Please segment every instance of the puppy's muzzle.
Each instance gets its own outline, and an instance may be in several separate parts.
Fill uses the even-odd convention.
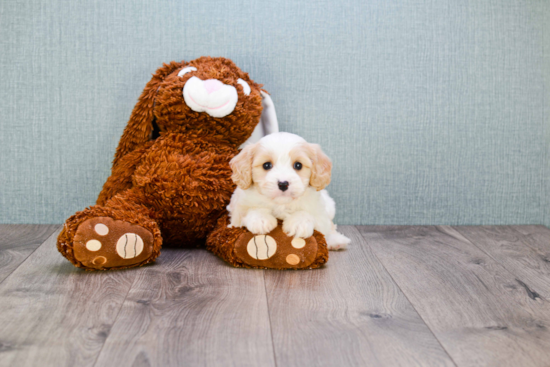
[[[279,181],[278,184],[279,189],[284,192],[285,191],[288,189],[289,185],[288,181],[282,181],[284,182]]]

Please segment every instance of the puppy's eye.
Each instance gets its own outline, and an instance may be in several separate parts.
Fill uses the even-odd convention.
[[[266,170],[270,170],[272,168],[272,164],[271,162],[267,162],[263,164],[263,168]]]
[[[182,77],[185,74],[193,71],[197,71],[197,68],[190,66],[192,67],[186,67],[181,70],[178,74],[178,77]]]
[[[243,87],[243,91],[245,95],[250,95],[251,89],[248,83],[242,79],[239,78],[237,81],[237,83],[241,85]]]
[[[295,162],[293,166],[295,170],[301,170],[302,168],[302,164],[299,162]]]

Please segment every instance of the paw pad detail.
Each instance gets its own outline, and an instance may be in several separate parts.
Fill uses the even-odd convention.
[[[143,250],[144,244],[142,238],[138,235],[134,233],[127,233],[122,236],[118,239],[116,246],[116,250],[119,256],[125,259],[129,259],[137,257]]]
[[[105,264],[107,261],[106,257],[102,256],[97,256],[99,257],[94,258],[92,262],[94,265],[98,265],[99,266]]]
[[[74,236],[73,249],[75,259],[80,263],[82,268],[97,269],[104,269],[128,267],[147,262],[153,253],[153,235],[150,231],[139,225],[120,220],[116,220],[109,217],[92,217],[82,222],[78,227]]]
[[[291,265],[298,265],[300,262],[300,258],[298,255],[294,254],[289,254],[286,258],[286,262]]]
[[[304,239],[296,237],[291,242],[292,247],[297,248],[295,249],[300,249],[304,247],[306,245],[306,241]]]
[[[280,225],[266,235],[254,235],[248,231],[244,232],[236,241],[234,251],[235,256],[240,259],[243,263],[249,266],[264,268],[287,269],[303,269],[308,267],[316,259],[318,248],[318,244],[314,237],[302,238],[294,238],[287,236]]]
[[[248,243],[247,250],[248,254],[253,258],[259,260],[265,260],[271,257],[275,254],[277,249],[277,245],[275,241],[271,236],[263,235],[254,236]]]
[[[97,234],[101,236],[104,236],[108,234],[109,232],[109,228],[105,225],[101,223],[99,223],[95,225],[94,229]]]
[[[86,244],[86,249],[93,252],[100,250],[102,246],[101,242],[93,239],[94,240],[89,240]]]

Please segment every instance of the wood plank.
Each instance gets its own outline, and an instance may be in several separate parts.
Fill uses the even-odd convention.
[[[358,229],[396,282],[453,359],[460,366],[547,366],[550,358],[550,305],[526,280],[518,278],[497,262],[479,249],[453,228],[447,226],[429,227],[363,227]]]
[[[60,228],[60,225],[37,225],[21,224],[7,225],[0,225],[0,284],[7,277],[34,251],[57,229]]]
[[[542,231],[534,226],[523,228],[519,226],[459,226],[454,228],[479,248],[501,264],[509,271],[534,288],[544,298],[550,301],[550,235],[549,231]],[[546,251],[539,250],[546,247]],[[527,233],[522,235],[521,231]]]
[[[25,260],[0,286],[0,366],[82,366],[93,365],[107,337],[134,278],[142,269],[132,271],[88,272],[76,268],[59,254],[55,244],[58,230]]]
[[[127,298],[95,366],[115,365],[119,367],[139,365],[148,366],[275,366],[267,307],[263,270],[235,269],[203,249],[164,249],[159,264],[149,267],[140,273]]]
[[[340,230],[353,240],[347,252],[331,252],[328,264],[323,268],[310,271],[266,271],[266,284],[277,364],[281,366],[352,366],[356,365],[373,366],[448,366],[454,364],[431,332],[366,244],[356,228],[341,226]]]
[[[545,264],[550,264],[550,229],[544,226],[540,225],[524,225],[522,226],[512,226],[516,231],[522,234],[522,238],[523,242],[531,248],[540,258]]]

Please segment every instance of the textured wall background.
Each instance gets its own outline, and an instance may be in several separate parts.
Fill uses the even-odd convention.
[[[166,0],[162,1],[110,0],[78,1],[71,0],[27,1],[3,0],[0,4],[0,113],[0,223],[59,223],[76,211],[93,204],[109,172],[116,144],[140,92],[156,68],[167,60],[189,60],[202,55],[228,56],[271,92],[283,130],[293,132],[322,145],[335,162],[333,182],[329,188],[338,205],[337,222],[351,224],[499,224],[550,223],[550,1],[361,0],[337,2],[330,0],[274,0],[263,3],[253,0]]]

